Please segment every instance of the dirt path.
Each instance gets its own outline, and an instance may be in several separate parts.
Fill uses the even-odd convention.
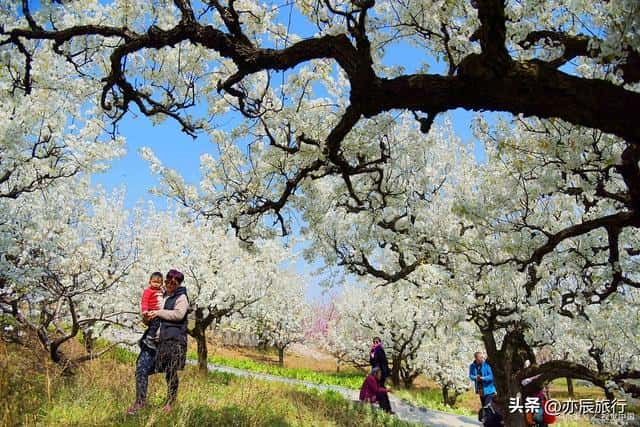
[[[392,405],[397,417],[403,420],[427,426],[438,427],[463,427],[480,426],[480,423],[472,418],[453,414],[416,407],[405,401],[397,398],[391,394],[390,398]],[[213,371],[225,372],[243,377],[249,377],[267,381],[296,385],[317,389],[322,391],[326,391],[330,390],[339,393],[348,400],[358,400],[359,391],[339,386],[312,383],[300,380],[266,374],[254,372],[246,370],[209,364],[209,369]]]

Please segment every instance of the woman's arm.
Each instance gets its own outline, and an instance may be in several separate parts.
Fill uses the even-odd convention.
[[[186,295],[180,295],[177,299],[173,310],[165,310],[167,309],[158,310],[156,316],[164,320],[173,321],[179,321],[183,319],[187,312],[188,308],[188,301]]]

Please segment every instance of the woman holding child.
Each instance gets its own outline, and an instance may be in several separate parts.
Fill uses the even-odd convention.
[[[163,410],[168,413],[176,400],[179,382],[178,371],[183,370],[186,362],[187,340],[187,313],[189,305],[186,288],[182,284],[185,276],[180,272],[173,269],[166,274],[163,309],[144,311],[143,316],[144,322],[155,326],[146,330],[140,342],[141,350],[137,360],[136,369],[136,402],[128,409],[127,414],[132,414],[145,407],[149,375],[156,373],[164,372],[168,387],[167,398]],[[156,338],[156,330],[154,319],[160,319],[159,331]],[[150,280],[150,286],[154,286],[151,281],[155,280],[153,274]]]

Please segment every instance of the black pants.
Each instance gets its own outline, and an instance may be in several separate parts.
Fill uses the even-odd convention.
[[[143,345],[137,360],[136,369],[136,403],[146,403],[148,383],[148,377],[155,373],[156,350],[151,349]],[[166,403],[173,404],[176,399],[179,386],[179,381],[178,372],[179,368],[178,363],[169,363],[165,365],[165,377],[167,385],[167,396]]]
[[[388,393],[380,393],[377,395],[377,399],[379,403],[380,408],[384,410],[385,412],[389,412],[391,411],[391,407],[388,395]],[[386,378],[384,375],[378,383],[380,387],[384,387]]]
[[[492,403],[495,395],[495,393],[490,393],[492,394],[484,395],[480,395],[480,402],[482,407],[486,406]]]
[[[495,396],[495,392],[487,395],[479,395],[480,399],[481,407],[478,413],[478,420],[481,421],[485,418],[484,415],[484,407],[488,405],[491,405]]]
[[[376,397],[380,407],[382,409],[386,412],[391,412],[391,407],[390,402],[388,397],[388,393],[378,393]]]

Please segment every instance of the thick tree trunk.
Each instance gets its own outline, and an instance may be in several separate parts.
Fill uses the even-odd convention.
[[[196,341],[197,345],[198,368],[201,373],[206,374],[208,371],[208,351],[207,347],[206,336],[203,330],[200,330],[194,337]]]
[[[208,351],[206,339],[206,330],[209,325],[204,316],[203,308],[200,307],[195,309],[195,323],[193,328],[187,332],[196,340],[197,348],[197,359],[198,369],[200,373],[204,374],[208,373]]]
[[[450,392],[449,386],[444,385],[442,388],[443,403],[451,407],[454,407],[456,403],[458,395],[459,394],[455,392],[451,393]]]
[[[280,367],[284,367],[284,348],[278,348],[278,362]]]
[[[392,359],[391,376],[391,380],[394,387],[399,387],[400,385],[400,368],[401,362],[399,357],[395,357]]]
[[[524,360],[528,359],[535,364],[535,356],[531,350],[526,345],[521,333],[517,332],[511,332],[506,335],[500,349],[497,348],[492,331],[483,331],[483,339],[488,356],[488,361],[492,369],[496,391],[496,396],[494,400],[497,406],[497,410],[501,412],[504,416],[505,426],[512,427],[525,427],[526,425],[524,414],[517,411],[513,413],[509,410],[509,401],[520,396],[520,402],[523,403],[522,390],[519,382],[516,377],[517,373],[523,366]]]
[[[523,413],[518,412],[512,413],[509,409],[509,403],[511,398],[516,398],[521,391],[520,385],[517,380],[513,375],[505,376],[503,371],[497,376],[494,369],[494,380],[496,384],[497,395],[495,400],[503,411],[505,426],[512,427],[525,427],[526,425],[525,419]],[[521,396],[521,403],[523,402],[523,398]]]

